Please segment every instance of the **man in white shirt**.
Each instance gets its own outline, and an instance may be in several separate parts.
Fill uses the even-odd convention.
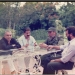
[[[27,27],[24,29],[24,33],[18,40],[18,42],[21,44],[22,48],[27,50],[34,51],[34,47],[38,45],[37,44],[33,36],[31,36],[31,31],[29,27]]]
[[[38,45],[37,44],[33,36],[31,36],[31,29],[29,27],[25,27],[24,29],[24,33],[18,40],[18,41],[20,44],[22,49],[26,50],[27,51],[34,52],[34,47]],[[23,64],[21,65],[19,65],[20,70],[21,72],[25,72],[26,67],[25,62],[23,57],[21,58],[19,58],[18,61],[19,64]]]
[[[48,49],[48,50],[55,49],[59,50],[59,49],[64,51],[62,53],[61,56],[57,57],[56,55],[56,57],[52,59],[52,57],[50,60],[44,68],[43,74],[54,74],[55,72],[55,70],[60,70],[65,69],[69,70],[73,68],[74,63],[75,59],[75,26],[71,26],[67,28],[66,29],[66,34],[67,38],[69,41],[70,42],[64,45],[58,46],[51,45],[47,46],[44,47]]]

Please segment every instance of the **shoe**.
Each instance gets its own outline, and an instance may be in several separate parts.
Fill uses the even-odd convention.
[[[66,70],[62,70],[62,75],[68,75],[68,72]]]

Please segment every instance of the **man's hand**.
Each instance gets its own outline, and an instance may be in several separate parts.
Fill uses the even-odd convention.
[[[26,44],[25,47],[27,48],[29,45],[30,44]]]
[[[39,43],[39,45],[42,49],[43,45],[42,47],[43,43]]]
[[[53,49],[54,46],[52,45],[48,45],[47,48],[48,51],[52,49]]]
[[[51,62],[62,62],[60,58],[59,59],[55,59],[50,61]]]
[[[12,47],[13,45],[13,47],[17,45],[13,44]]]
[[[26,48],[24,47],[22,47],[17,49],[21,50],[24,50]]]
[[[37,46],[37,43],[35,41],[34,46]]]
[[[43,43],[41,43],[38,45],[42,48],[47,48],[48,45]]]
[[[50,62],[55,62],[55,60],[51,60]]]

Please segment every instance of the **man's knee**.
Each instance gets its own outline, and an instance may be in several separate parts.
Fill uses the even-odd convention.
[[[47,64],[47,67],[48,69],[52,68],[53,63],[51,62]]]
[[[47,73],[50,74],[55,74],[55,70],[53,66],[54,66],[53,62],[51,62],[47,64],[47,68],[45,69],[47,69]]]
[[[58,67],[57,62],[51,62],[47,64],[47,69],[53,70],[57,70]]]

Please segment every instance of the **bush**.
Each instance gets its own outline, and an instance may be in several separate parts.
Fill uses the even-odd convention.
[[[0,39],[3,37],[5,30],[6,29],[0,28]]]
[[[44,29],[37,29],[39,30],[35,30],[31,32],[31,35],[37,40],[45,40],[47,37],[47,31]]]

